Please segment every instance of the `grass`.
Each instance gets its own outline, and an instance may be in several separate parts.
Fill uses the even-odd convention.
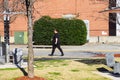
[[[97,71],[97,67],[98,68],[102,67],[107,68],[105,64],[104,66],[105,60],[103,59],[81,59],[73,60],[57,59],[52,60],[48,59],[39,59],[35,60],[35,65],[36,67],[34,69],[36,77],[37,76],[43,77],[47,79],[48,80],[111,80],[101,76],[94,73],[93,72],[93,71]],[[0,72],[0,80],[13,80],[18,77],[23,76],[22,72],[18,69],[1,69]],[[25,70],[27,70],[26,68]]]
[[[0,71],[5,70],[17,70],[19,68],[2,68],[4,69],[0,69]]]
[[[77,69],[73,69],[70,71],[75,72],[79,72],[79,70]]]
[[[59,72],[48,72],[48,73],[53,75],[56,76],[57,75],[61,75],[61,73]]]

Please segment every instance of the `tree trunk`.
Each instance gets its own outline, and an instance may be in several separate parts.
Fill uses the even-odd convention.
[[[26,3],[27,1],[26,5],[27,3],[26,8],[27,6],[27,11],[28,25],[28,77],[33,78],[34,78],[34,65],[33,67],[34,58],[33,45],[32,41],[33,35],[33,25],[32,16],[32,12],[33,0],[27,0]]]

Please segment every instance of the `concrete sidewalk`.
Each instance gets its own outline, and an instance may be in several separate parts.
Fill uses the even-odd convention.
[[[13,63],[6,63],[4,64],[0,64],[0,69],[13,68],[17,68],[17,66]],[[22,68],[28,67],[27,66],[27,62],[24,62],[21,67]]]
[[[67,46],[69,45],[61,45],[61,46],[64,50],[75,51],[86,51],[99,52],[120,52],[120,44],[99,44],[95,43],[97,44],[93,43],[95,44],[89,43],[88,43],[84,45],[70,46],[72,45]],[[47,49],[45,50],[50,49],[51,49],[52,46],[50,45],[33,45],[33,49]],[[14,48],[18,48],[27,49],[28,45],[10,45],[10,50],[12,50]]]

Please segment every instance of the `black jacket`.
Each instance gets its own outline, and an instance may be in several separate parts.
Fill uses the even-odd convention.
[[[56,45],[59,44],[60,44],[60,40],[59,35],[58,33],[55,33],[52,40],[52,44]],[[58,39],[57,44],[55,44],[56,40],[56,37]]]

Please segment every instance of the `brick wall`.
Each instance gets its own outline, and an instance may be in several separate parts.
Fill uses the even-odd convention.
[[[34,20],[36,20],[40,18],[41,16],[48,15],[54,18],[61,18],[63,14],[78,14],[79,12],[79,16],[76,18],[84,20],[89,20],[90,24],[90,36],[107,36],[109,32],[108,29],[109,29],[108,24],[108,13],[100,13],[98,12],[104,10],[108,6],[106,2],[102,2],[98,0],[99,1],[95,0],[39,0],[39,2],[36,2],[34,8],[35,6],[35,11],[34,16],[35,16]],[[11,31],[10,35],[13,36],[14,36],[14,31],[26,31],[27,29],[27,20],[25,16],[18,16],[15,21],[10,24],[10,33]],[[3,29],[3,24],[1,21],[0,26],[0,36],[1,34],[3,37],[3,33],[4,29],[3,31],[4,27]],[[103,34],[104,33],[106,34]]]

